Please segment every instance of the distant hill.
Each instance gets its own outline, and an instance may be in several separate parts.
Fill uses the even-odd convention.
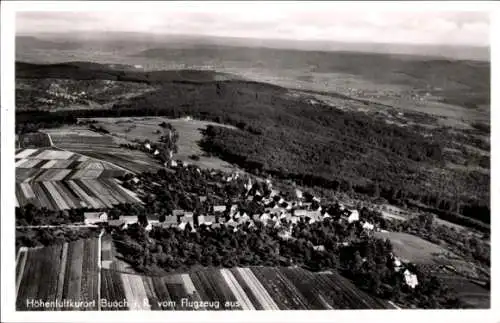
[[[490,82],[490,62],[456,60],[406,55],[391,55],[375,53],[348,52],[344,51],[331,52],[325,51],[300,51],[288,49],[256,48],[229,46],[198,45],[187,48],[175,48],[169,47],[146,49],[132,56],[171,61],[181,61],[187,65],[209,64],[215,66],[225,66],[229,64],[233,64],[242,68],[259,68],[267,70],[292,70],[317,73],[343,73],[360,76],[368,80],[383,84],[409,85],[415,88],[432,90],[438,88],[454,92],[467,90],[474,93],[478,93],[478,97],[488,98]]]
[[[28,35],[17,35],[16,40],[16,51],[35,49],[54,49],[63,50],[84,49],[117,51],[130,52],[158,47],[181,48],[190,48],[201,45],[245,47],[250,48],[265,48],[284,49],[304,51],[339,51],[424,56],[462,60],[469,60],[490,61],[489,47],[440,45],[387,44],[383,43],[356,43],[321,41],[305,41],[274,39],[263,39],[190,35],[166,35],[126,32],[109,32],[100,34],[76,33],[59,33]]]
[[[204,71],[196,70],[178,70],[160,71],[144,72],[131,66],[120,64],[101,64],[89,62],[71,62],[55,64],[34,64],[22,62],[16,62],[16,78],[36,79],[55,78],[79,80],[110,80],[140,82],[150,83],[159,82],[169,82],[173,81],[178,82],[186,81],[193,82],[203,82],[231,78],[229,75],[208,70]]]

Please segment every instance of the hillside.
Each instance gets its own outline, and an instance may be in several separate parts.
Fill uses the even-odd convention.
[[[287,88],[260,82],[241,80],[214,80],[218,73],[211,71],[182,71],[132,72],[111,70],[103,66],[84,68],[71,64],[37,66],[18,64],[18,77],[84,79],[88,77],[107,79],[116,79],[155,84],[158,88],[117,103],[107,110],[83,110],[61,111],[45,114],[18,114],[18,123],[25,127],[27,119],[45,126],[75,122],[78,117],[156,116],[179,117],[190,116],[195,118],[233,125],[236,129],[210,127],[201,143],[206,152],[238,165],[255,174],[270,175],[283,179],[292,179],[301,184],[376,198],[380,196],[394,203],[427,207],[456,222],[482,228],[489,223],[489,155],[489,127],[481,127],[459,132],[452,128],[438,127],[434,118],[422,113],[404,113],[368,101],[354,103],[340,96],[338,105],[312,101],[308,95],[292,93]],[[481,147],[482,153],[472,151],[465,146]],[[349,108],[340,109],[340,104]],[[446,63],[440,63],[445,69]]]

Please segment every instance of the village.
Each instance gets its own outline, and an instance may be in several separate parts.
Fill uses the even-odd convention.
[[[253,201],[264,207],[264,212],[260,214],[249,214],[239,209],[238,205],[234,199],[230,203],[213,205],[209,207],[210,211],[205,214],[200,214],[192,210],[175,209],[167,216],[147,215],[147,223],[143,226],[146,233],[156,227],[165,228],[174,228],[180,231],[196,232],[197,228],[203,227],[213,229],[224,226],[236,233],[241,225],[252,229],[258,221],[264,225],[273,227],[279,230],[278,237],[285,240],[295,239],[292,234],[295,227],[300,223],[312,224],[318,222],[328,220],[346,224],[360,226],[365,234],[373,236],[374,232],[388,232],[361,216],[359,211],[350,206],[346,206],[340,203],[335,204],[335,212],[328,213],[320,198],[299,189],[295,189],[295,198],[286,200],[278,190],[273,188],[271,180],[267,179],[258,185],[249,177],[247,182],[243,184],[246,191],[244,198],[248,201]],[[125,230],[132,225],[141,225],[137,215],[121,215],[115,219],[111,219],[106,212],[88,212],[84,214],[86,226],[102,226],[111,230]],[[392,255],[394,271],[403,271],[405,284],[413,289],[418,285],[417,276],[405,268],[409,261]],[[177,163],[173,160],[169,163],[171,167],[180,169],[190,167],[187,163]],[[228,182],[235,181],[241,177],[237,172],[226,176],[224,180]],[[136,176],[127,182],[132,185],[137,185],[140,181]],[[317,251],[324,251],[325,247],[321,245],[313,245],[313,249]],[[207,196],[198,196],[202,204],[207,201]],[[348,246],[350,241],[343,241],[342,246]]]

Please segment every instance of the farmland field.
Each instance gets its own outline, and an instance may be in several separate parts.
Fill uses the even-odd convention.
[[[147,276],[122,273],[112,270],[102,269],[103,283],[101,287],[101,296],[114,300],[125,300],[122,304],[127,304],[128,309],[157,310],[278,310],[323,309],[345,309],[349,308],[366,309],[390,308],[384,301],[375,299],[355,287],[351,282],[337,274],[331,272],[315,273],[299,268],[271,267],[251,267],[247,268],[217,269],[211,268],[200,269],[181,274],[172,274],[161,276]],[[199,306],[200,302],[206,302],[204,307]],[[148,302],[143,302],[143,297]]]
[[[112,207],[113,205],[125,203],[139,203],[140,201],[135,194],[122,187],[113,177],[123,176],[127,171],[119,168],[110,163],[97,160],[76,153],[54,149],[18,149],[16,153],[16,205],[23,206],[30,203],[38,207],[45,207],[52,210],[63,210],[83,207],[94,208]]]
[[[149,140],[153,142],[158,142],[162,133],[159,124],[163,122],[169,123],[179,132],[178,151],[174,158],[197,165],[198,167],[210,169],[234,170],[234,166],[218,158],[206,156],[201,149],[198,143],[202,138],[201,130],[205,129],[209,125],[234,128],[232,126],[206,121],[187,119],[172,119],[161,117],[123,117],[119,118],[91,118],[99,123],[96,125],[102,127],[108,131],[115,137],[129,141],[140,140],[140,141]],[[189,157],[193,155],[199,156],[199,160],[193,160]]]
[[[41,248],[21,249],[16,266],[16,286],[19,286],[16,298],[16,309],[21,311],[42,310],[75,310],[76,306],[67,305],[69,301],[82,303],[80,310],[97,310],[98,286],[98,239],[87,239]],[[40,300],[53,303],[47,309],[37,307],[29,300]]]
[[[440,246],[410,234],[397,232],[376,232],[376,237],[384,239],[389,239],[393,246],[395,255],[414,263],[433,263],[436,256],[446,254],[452,256],[451,252]]]
[[[21,248],[18,253],[16,268],[16,285],[18,289],[16,304],[17,310],[38,310],[25,300],[35,299],[56,303],[59,310],[98,310],[97,300],[100,288],[101,310],[282,310],[319,309],[368,309],[389,308],[385,301],[376,299],[361,291],[348,280],[336,273],[330,272],[314,273],[298,267],[255,267],[223,269],[213,268],[194,269],[188,272],[156,276],[147,276],[98,266],[99,252],[110,252],[110,240],[105,238],[99,251],[99,239],[78,240],[73,242],[41,248]],[[82,302],[80,308],[67,304],[61,304],[62,300]]]
[[[162,167],[158,162],[143,152],[134,150],[130,150],[120,147],[118,143],[121,141],[109,135],[103,135],[89,130],[83,127],[73,126],[57,129],[47,129],[43,131],[49,135],[54,145],[54,146],[107,162],[112,163],[125,171],[138,172],[150,171],[153,169],[158,169]]]

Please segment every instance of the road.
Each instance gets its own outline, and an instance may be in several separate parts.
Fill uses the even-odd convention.
[[[97,228],[100,226],[96,225],[74,224],[62,224],[60,225],[32,225],[20,226],[16,226],[16,229],[30,229],[49,228]]]

